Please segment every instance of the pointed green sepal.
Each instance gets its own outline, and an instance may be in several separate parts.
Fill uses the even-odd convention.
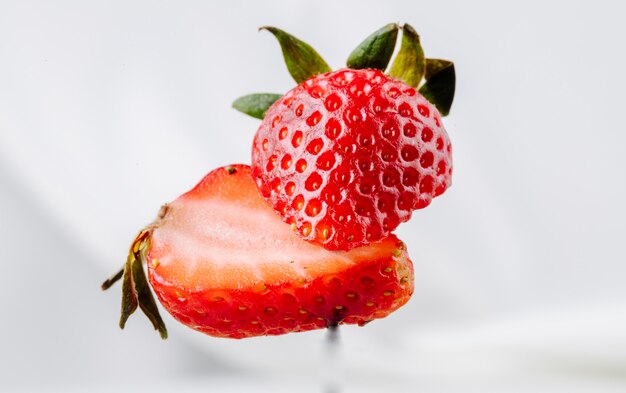
[[[447,60],[435,59],[426,59],[426,68],[425,75],[426,81],[419,91],[426,99],[436,106],[442,116],[448,115],[453,101],[455,90],[455,70],[453,62]]]
[[[263,119],[266,112],[272,104],[282,97],[280,94],[264,93],[257,93],[240,97],[233,102],[232,107],[237,110],[250,116],[259,119]]]
[[[124,329],[127,320],[136,310],[138,306],[137,294],[134,288],[132,269],[132,256],[129,255],[123,271],[122,294],[121,314],[119,324],[120,328]]]
[[[261,30],[266,30],[273,34],[279,42],[288,71],[297,83],[301,83],[313,76],[331,71],[331,69],[321,56],[308,44],[291,35],[280,29],[269,26],[265,26],[258,29]]]
[[[421,45],[419,36],[412,26],[405,24],[403,28],[401,46],[399,51],[395,58],[390,71],[390,76],[403,81],[407,84],[413,87],[417,87],[424,76],[426,66],[425,61],[424,52]]]
[[[147,259],[147,255],[150,245],[150,238],[152,230],[149,227],[141,232],[136,238],[132,245],[124,268],[102,284],[102,289],[105,290],[109,288],[118,280],[122,279],[122,298],[121,315],[119,325],[123,329],[128,319],[136,310],[139,306],[152,323],[155,329],[158,330],[162,339],[167,339],[167,331],[164,323],[159,313],[156,303],[149,286],[143,267]]]
[[[391,23],[378,30],[369,36],[360,44],[350,54],[346,63],[349,68],[354,69],[359,69],[372,68],[384,71],[389,63],[395,47],[399,26],[395,23]]]
[[[139,249],[134,252],[135,257],[132,263],[132,274],[139,306],[143,312],[153,324],[154,329],[158,331],[162,339],[167,339],[167,330],[158,310],[156,303],[149,286],[144,270],[143,266],[147,258],[147,253],[149,249],[150,241],[149,234],[140,244]]]

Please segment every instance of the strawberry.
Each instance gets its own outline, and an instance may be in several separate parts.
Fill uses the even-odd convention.
[[[441,120],[449,111],[453,99],[455,80],[454,64],[446,60],[425,58],[417,33],[407,23],[402,28],[402,44],[388,74],[383,73],[392,56],[400,26],[390,23],[367,38],[348,57],[347,68],[334,72],[312,47],[279,29],[265,26],[279,41],[289,71],[299,85],[284,95],[267,93],[244,96],[232,103],[236,109],[263,120],[252,143],[252,167],[237,165],[220,168],[208,174],[196,187],[162,208],[157,219],[135,237],[124,268],[101,285],[104,290],[122,278],[122,308],[120,326],[140,307],[164,339],[168,336],[151,289],[174,318],[199,331],[218,337],[240,338],[303,331],[346,324],[362,324],[386,316],[407,302],[413,291],[413,268],[403,243],[390,233],[402,222],[409,219],[413,210],[423,208],[450,186],[452,169],[451,145]]]
[[[452,169],[451,145],[436,108],[413,88],[376,70],[341,70],[313,77],[287,93],[269,109],[254,138],[252,153],[252,173],[263,195],[288,223],[295,223],[302,237],[331,249],[349,249],[382,239],[400,224],[410,218],[412,210],[426,207],[434,196],[442,194],[450,184]]]
[[[376,32],[355,49],[347,63],[350,68],[332,71],[308,45],[275,28],[267,28],[279,39],[290,71],[299,84],[283,96],[276,96],[266,111],[254,139],[252,149],[252,174],[262,194],[285,222],[290,223],[302,238],[331,250],[347,250],[384,239],[401,223],[410,219],[413,210],[427,207],[433,198],[440,195],[451,185],[452,149],[436,103],[446,115],[451,103],[450,85],[454,86],[453,69],[450,62],[424,58],[417,34],[408,24],[404,26],[403,44],[392,67],[391,77],[382,72],[392,55],[398,26],[391,24]],[[419,91],[415,89],[425,73],[427,82]],[[317,64],[306,73],[301,70],[311,64]],[[297,53],[290,53],[299,46],[304,48]],[[292,66],[299,61],[300,68]]]
[[[334,326],[341,323],[362,325],[374,319],[384,317],[407,302],[413,290],[413,268],[403,244],[393,234],[367,246],[345,251],[330,251],[302,240],[275,213],[260,195],[247,165],[234,165],[213,170],[194,188],[163,208],[156,221],[139,234],[132,247],[124,275],[124,290],[121,326],[139,304],[162,334],[166,334],[144,276],[142,264],[147,263],[149,283],[163,306],[178,320],[189,327],[216,337],[240,338],[263,335],[274,335]],[[122,273],[102,285],[108,288]]]

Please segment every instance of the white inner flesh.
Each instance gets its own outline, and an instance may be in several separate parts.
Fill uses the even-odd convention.
[[[169,273],[176,275],[178,280],[186,281],[191,285],[210,285],[214,287],[232,287],[233,271],[238,278],[236,286],[242,288],[267,280],[276,283],[311,278],[310,272],[322,268],[331,273],[353,265],[352,259],[360,250],[351,251],[351,258],[344,252],[329,251],[303,241],[293,233],[289,225],[283,222],[270,208],[264,209],[216,200],[200,201],[187,200],[183,203],[173,202],[165,222],[154,232],[152,256],[159,258],[160,269],[174,269]],[[160,245],[169,245],[169,253]]]

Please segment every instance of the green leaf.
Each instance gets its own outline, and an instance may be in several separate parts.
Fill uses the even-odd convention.
[[[392,56],[396,42],[398,30],[399,26],[395,23],[391,23],[378,30],[369,36],[360,44],[355,48],[349,56],[346,64],[349,68],[356,69],[374,68],[383,71],[385,70]]]
[[[283,56],[289,72],[293,78],[297,83],[301,83],[313,76],[331,71],[331,69],[323,59],[311,46],[280,29],[269,26],[265,26],[258,29],[261,30],[266,30],[273,34],[278,40],[282,50]]]
[[[150,245],[150,238],[152,231],[150,226],[139,233],[133,242],[126,262],[123,269],[102,284],[102,289],[105,290],[109,288],[122,277],[122,300],[121,315],[119,325],[123,329],[128,319],[136,310],[139,307],[150,320],[163,339],[167,339],[167,331],[163,321],[160,315],[145,274],[143,266],[147,259],[147,255]],[[165,206],[162,210],[166,210]]]
[[[391,67],[390,76],[403,81],[407,84],[413,87],[417,87],[425,73],[425,61],[424,52],[421,45],[419,36],[412,26],[405,24],[403,28],[401,47]]]
[[[426,59],[426,70],[425,75],[426,81],[419,91],[424,97],[437,107],[442,116],[447,116],[453,101],[455,90],[455,70],[454,65],[451,61],[439,59]]]
[[[133,257],[131,253],[127,259],[124,269],[122,287],[122,298],[121,315],[119,323],[120,328],[124,329],[127,320],[136,310],[138,306],[137,294],[134,287],[132,271],[132,261]]]
[[[237,110],[248,115],[258,119],[263,119],[266,112],[273,103],[283,96],[279,94],[265,93],[257,93],[240,97],[233,102],[232,107]]]
[[[446,68],[454,66],[452,62],[448,60],[438,59],[432,59],[428,58],[430,59],[426,59],[426,66],[425,77],[427,80],[440,72]]]
[[[162,339],[167,339],[167,330],[158,310],[156,303],[151,291],[143,268],[143,264],[146,260],[150,241],[148,235],[141,243],[139,250],[134,252],[135,257],[132,263],[132,275],[138,300],[139,306],[143,312],[153,324],[155,330],[158,330]]]

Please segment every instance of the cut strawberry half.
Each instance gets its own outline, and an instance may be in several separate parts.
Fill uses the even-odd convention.
[[[370,245],[346,251],[330,251],[300,239],[261,197],[246,165],[235,165],[218,169],[210,173],[194,188],[163,208],[158,220],[139,235],[131,250],[131,263],[125,285],[124,299],[132,301],[126,308],[133,311],[132,295],[159,329],[162,324],[141,287],[141,272],[131,266],[143,261],[147,263],[150,284],[165,308],[182,323],[212,336],[238,338],[263,335],[274,335],[327,327],[343,323],[362,325],[374,319],[384,317],[407,302],[413,291],[413,269],[403,243],[393,235]],[[129,314],[123,312],[122,327]]]

